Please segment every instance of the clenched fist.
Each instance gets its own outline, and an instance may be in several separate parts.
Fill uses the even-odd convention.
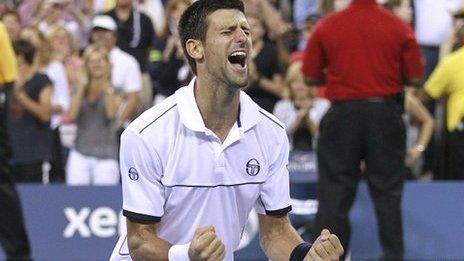
[[[209,226],[207,227],[203,227],[196,230],[188,251],[189,259],[195,261],[210,261],[223,260],[225,253],[225,246],[218,237],[213,226]]]
[[[306,256],[304,260],[306,261],[313,260],[317,260],[332,261],[339,260],[340,256],[343,255],[344,251],[342,246],[338,238],[335,234],[331,234],[328,229],[324,229],[316,240],[313,244],[310,250]]]

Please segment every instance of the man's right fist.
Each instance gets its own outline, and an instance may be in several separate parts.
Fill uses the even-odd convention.
[[[207,227],[203,227],[196,230],[188,251],[188,253],[190,260],[197,261],[197,260],[201,261],[205,260],[210,261],[223,260],[225,253],[225,246],[218,237],[213,226],[209,226]]]

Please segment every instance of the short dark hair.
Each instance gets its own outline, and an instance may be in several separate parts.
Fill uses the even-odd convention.
[[[208,27],[207,18],[209,14],[221,9],[235,9],[245,13],[244,3],[240,0],[198,0],[188,7],[181,16],[178,27],[179,34],[184,53],[194,74],[196,74],[196,63],[194,59],[188,55],[186,48],[186,42],[190,39],[194,39],[204,41]]]
[[[14,50],[17,56],[22,56],[26,62],[30,65],[34,64],[34,59],[36,51],[36,49],[32,43],[26,40],[20,39],[16,41],[13,43]]]

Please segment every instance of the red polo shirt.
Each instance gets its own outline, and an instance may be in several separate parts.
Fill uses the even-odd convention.
[[[420,50],[411,27],[377,4],[375,0],[353,0],[351,5],[345,10],[329,15],[317,24],[308,42],[305,52],[302,69],[304,74],[312,79],[324,80],[327,88],[327,97],[331,100],[348,100],[387,96],[400,92],[404,79],[419,78],[423,75],[423,63],[421,57]]]

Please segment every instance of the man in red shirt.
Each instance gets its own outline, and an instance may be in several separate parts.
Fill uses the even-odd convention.
[[[374,203],[378,221],[380,239],[385,259],[402,259],[404,250],[401,214],[401,201],[405,172],[404,164],[405,152],[405,127],[402,120],[402,85],[419,85],[424,70],[419,48],[411,28],[388,11],[377,5],[375,0],[354,0],[347,9],[328,16],[317,24],[308,42],[304,57],[303,72],[310,85],[326,84],[326,96],[334,103],[321,122],[318,149],[319,184],[318,189],[319,207],[316,222],[318,228],[327,227],[339,235],[344,248],[349,249],[350,228],[348,214],[355,196],[357,184],[360,178],[360,162],[364,159],[367,169],[367,180]]]

